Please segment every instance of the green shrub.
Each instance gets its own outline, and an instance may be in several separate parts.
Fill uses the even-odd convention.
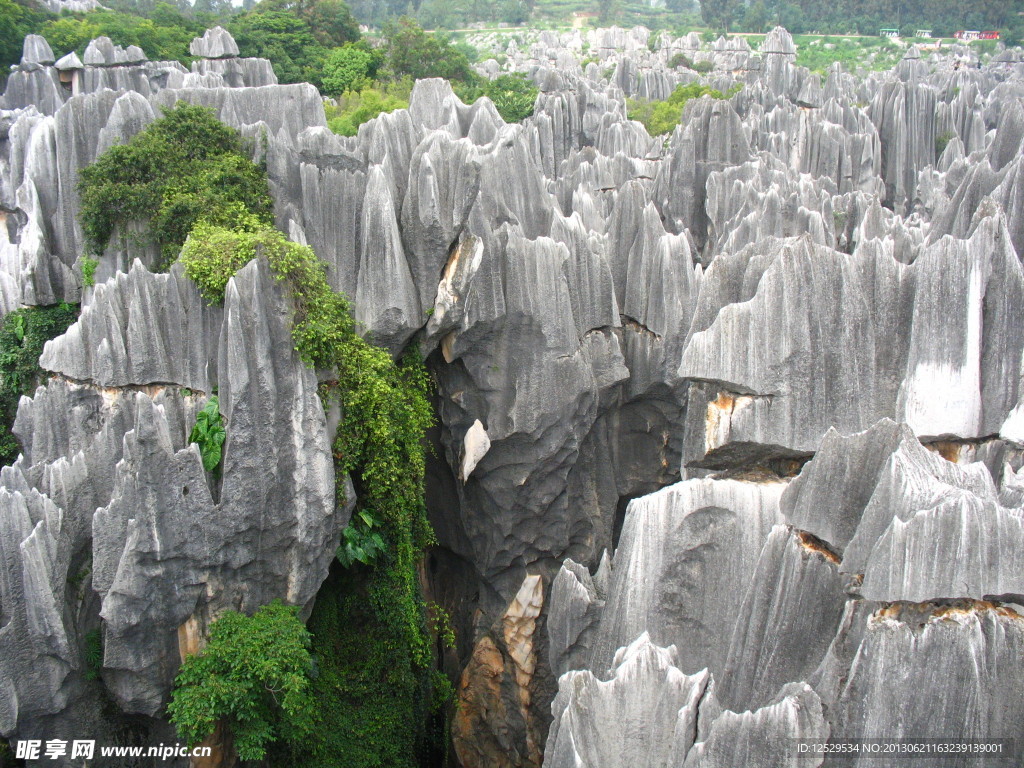
[[[223,423],[223,418],[219,409],[219,398],[214,394],[208,400],[204,407],[197,415],[197,420],[190,435],[189,441],[198,445],[202,459],[203,467],[206,472],[213,472],[220,466],[223,444],[226,438],[226,433]]]
[[[278,238],[254,216],[239,222],[240,226],[235,229],[227,229],[221,226],[202,221],[196,224],[180,252],[179,260],[184,266],[187,274],[196,284],[202,296],[212,303],[222,302],[226,286],[231,276],[256,256],[257,248],[265,238],[269,238],[268,242],[277,243]]]
[[[85,635],[84,640],[84,657],[86,669],[83,676],[87,680],[98,680],[103,666],[104,654],[102,631],[98,628],[92,630]]]
[[[535,103],[539,90],[522,72],[498,76],[493,80],[481,79],[471,84],[455,84],[455,92],[464,103],[470,104],[485,95],[491,99],[502,118],[507,122],[519,122],[533,114]]]
[[[310,676],[312,665],[309,634],[297,615],[297,609],[275,601],[249,617],[230,610],[210,625],[209,641],[201,652],[186,659],[177,676],[168,713],[180,736],[193,745],[212,735],[219,721],[230,729],[241,760],[261,760],[265,755],[268,744],[279,739],[298,742],[310,735],[315,704],[310,694]]]
[[[80,259],[80,265],[83,287],[89,288],[95,286],[95,272],[99,264],[98,260],[83,255]]]
[[[196,221],[234,226],[249,213],[269,225],[272,220],[272,204],[264,171],[251,161],[239,133],[216,120],[213,110],[180,102],[124,145],[113,146],[80,173],[81,221],[88,248],[93,253],[102,254],[116,228],[135,220],[148,223],[148,236],[161,248],[164,265],[171,263]]]
[[[684,67],[689,68],[693,68],[693,63],[692,59],[683,53],[680,52],[673,55],[667,64],[671,68]]]
[[[706,59],[692,64],[691,69],[699,73],[704,74],[711,72],[714,68],[714,63]]]
[[[627,100],[627,114],[630,119],[643,123],[650,135],[655,136],[666,134],[672,131],[680,122],[685,104],[692,99],[708,96],[714,99],[723,99],[730,98],[742,89],[742,84],[737,83],[725,93],[698,83],[678,86],[666,101]]]
[[[408,108],[408,93],[402,94],[407,81],[397,85],[390,85],[379,88],[364,88],[362,91],[344,94],[337,99],[338,107],[325,105],[328,127],[335,133],[346,136],[356,136],[359,126],[383,113],[387,113],[400,109]]]
[[[138,45],[153,60],[176,60],[188,65],[191,61],[189,45],[193,37],[204,34],[205,26],[200,20],[184,16],[175,7],[161,2],[148,19],[139,15],[103,8],[85,13],[64,14],[50,19],[38,31],[45,37],[58,57],[70,51],[77,51],[81,56],[90,40],[100,36],[108,36],[115,44],[123,46]]]
[[[362,509],[355,515],[343,531],[342,541],[337,553],[338,561],[347,568],[358,562],[369,566],[385,549],[385,544],[380,533],[374,530],[379,524],[366,509]]]
[[[945,150],[951,140],[956,136],[955,132],[947,131],[940,134],[935,137],[935,150],[936,158],[940,157]]]
[[[5,465],[15,461],[19,452],[19,446],[10,429],[13,425],[21,395],[29,394],[44,380],[45,372],[39,367],[39,359],[46,341],[63,334],[78,317],[79,305],[61,304],[47,307],[28,307],[8,313],[0,324],[0,459]]]

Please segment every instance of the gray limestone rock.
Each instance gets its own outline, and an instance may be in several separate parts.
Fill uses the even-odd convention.
[[[845,607],[844,579],[838,572],[839,558],[819,541],[805,533],[778,526],[770,534],[760,554],[759,561],[737,614],[728,653],[716,694],[723,706],[738,711],[768,706],[782,686],[791,681],[806,680],[819,666],[838,627]]]
[[[23,46],[22,64],[39,64],[44,65],[55,63],[55,58],[52,49],[44,37],[34,34],[26,35]]]
[[[74,380],[90,382],[101,387],[145,386],[155,384],[174,384],[203,392],[210,392],[216,379],[216,330],[220,327],[223,311],[204,302],[194,284],[177,267],[172,274],[153,275],[137,260],[128,273],[120,273],[111,281],[99,285],[77,323],[63,336],[47,343],[40,361],[41,366]]]
[[[209,59],[218,59],[239,56],[238,46],[231,34],[224,27],[217,26],[206,30],[202,37],[195,37],[190,44],[190,53],[194,56]]]
[[[102,286],[74,330],[47,347],[44,364],[87,381],[79,384],[55,377],[31,399],[23,399],[16,428],[25,445],[26,493],[35,494],[61,516],[67,552],[86,552],[92,561],[91,587],[99,596],[96,619],[63,617],[65,634],[82,633],[94,621],[104,634],[103,683],[124,711],[156,716],[162,711],[181,657],[212,619],[228,608],[250,612],[276,598],[308,608],[326,573],[349,509],[337,507],[325,414],[317,395],[317,377],[297,359],[287,321],[287,298],[264,262],[253,262],[230,280],[223,310],[201,306],[196,288],[179,275],[153,275],[139,266]],[[227,432],[220,478],[204,473],[197,446],[187,444],[187,436],[204,399],[183,389],[217,382]],[[82,665],[75,646],[55,656],[63,661],[67,686],[56,677],[37,697],[39,710],[14,711],[3,724],[5,734],[32,728],[43,714],[56,714],[82,694]],[[148,328],[137,319],[143,309],[173,313]],[[72,559],[49,545],[54,566],[67,569]],[[25,676],[30,657],[20,656],[9,674]],[[122,355],[88,355],[85,351],[109,349],[116,340]],[[53,599],[64,601],[64,579],[52,584]],[[18,488],[17,476],[4,469],[4,487]],[[31,603],[42,610],[47,604],[42,596]],[[171,334],[159,340],[151,331]]]
[[[192,42],[192,71],[101,38],[57,63],[42,38],[29,38],[0,106],[0,310],[80,299],[77,179],[81,169],[179,100],[206,105],[253,143],[253,158],[266,163],[278,226],[324,258],[330,283],[347,294],[366,333],[396,354],[418,343],[438,384],[439,452],[428,493],[440,543],[426,579],[442,594],[452,578],[473,598],[456,621],[468,681],[499,673],[503,716],[487,705],[467,714],[460,752],[538,763],[556,674],[564,673],[549,743],[551,764],[788,765],[787,738],[864,734],[901,711],[882,694],[894,671],[913,670],[894,685],[894,701],[923,689],[938,702],[938,724],[957,733],[1016,716],[987,667],[966,688],[931,671],[960,658],[1010,658],[1018,619],[996,604],[949,610],[885,608],[892,601],[1015,599],[1021,589],[1021,493],[1024,199],[1020,62],[1005,51],[982,67],[965,46],[925,58],[912,47],[892,72],[807,72],[787,31],[777,27],[754,53],[742,37],[713,41],[633,30],[522,31],[517,43],[484,31],[487,76],[523,71],[540,89],[532,118],[507,126],[488,98],[465,106],[443,80],[417,82],[408,109],[378,116],[348,139],[327,130],[321,97],[310,85],[278,86],[268,60],[240,58],[231,36],[219,27]],[[0,660],[0,732],[11,734],[117,729],[95,706],[98,685],[130,712],[159,713],[180,652],[226,607],[253,609],[277,596],[307,607],[321,581],[346,512],[334,508],[327,420],[315,396],[316,378],[294,358],[286,299],[260,262],[236,275],[224,309],[207,307],[180,272],[156,276],[135,222],[104,253],[79,323],[45,349],[42,364],[55,375],[21,404],[15,428],[24,456],[0,474],[0,534],[0,632],[15,650]],[[627,119],[625,97],[662,98],[689,81],[741,91],[727,100],[694,99],[666,144]],[[216,385],[229,428],[221,480],[205,476],[187,439],[197,411]],[[107,640],[103,681],[86,685],[82,672],[83,635],[101,628]],[[618,745],[619,721],[649,713],[657,725]],[[677,52],[715,68],[705,77],[667,64]],[[96,571],[75,590],[66,585],[91,554]],[[465,691],[466,701],[489,702],[486,690]],[[16,678],[34,667],[42,671],[31,685]],[[168,726],[140,716],[153,735]]]
[[[625,768],[629,766],[660,768],[681,764],[672,757],[686,755],[692,744],[701,700],[710,678],[706,670],[689,676],[681,672],[675,647],[662,648],[652,643],[645,633],[616,655],[611,680],[603,682],[588,671],[567,672],[559,681],[559,691],[552,706],[554,720],[548,735],[544,765],[550,768]]]
[[[655,644],[673,644],[679,649],[680,669],[689,674],[706,667],[717,675],[724,669],[735,616],[722,611],[722,606],[746,591],[756,570],[758,557],[775,524],[782,522],[777,503],[784,487],[781,483],[756,483],[731,480],[689,480],[631,502],[615,556],[598,638],[589,668],[600,674],[608,667],[616,651],[646,630]]]
[[[805,683],[792,683],[783,687],[773,702],[756,710],[737,713],[727,710],[715,717],[702,741],[698,742],[686,755],[685,768],[728,768],[741,765],[762,768],[814,766],[822,764],[821,757],[810,757],[798,751],[798,741],[811,742],[825,742],[830,733],[819,696]]]
[[[1024,638],[1024,621],[1014,611],[984,603],[963,603],[918,606],[898,604],[879,608],[867,617],[862,639],[858,643],[848,679],[841,685],[837,701],[831,705],[832,732],[848,739],[946,738],[955,733],[957,739],[1017,738],[1024,705],[1018,693],[1021,683],[1020,648]],[[902,756],[843,760],[836,765],[901,767],[907,763]],[[952,759],[950,765],[970,765],[968,759]],[[943,691],[942,696],[923,696],[921,691]]]

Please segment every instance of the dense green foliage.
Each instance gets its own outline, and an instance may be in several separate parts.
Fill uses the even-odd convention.
[[[337,551],[337,558],[342,565],[347,568],[358,562],[370,566],[385,549],[385,543],[380,533],[374,529],[379,525],[367,509],[361,509],[352,519],[349,525],[344,529],[341,543]]]
[[[1018,14],[1024,10],[1021,0],[977,0],[971,3],[952,3],[947,0],[700,0],[702,15],[707,24],[716,29],[742,27],[748,31],[763,31],[764,26],[781,24],[792,32],[845,33],[876,34],[880,28],[900,28],[907,37],[920,28],[931,29],[936,36],[950,36],[958,29],[1008,29],[1021,26],[1022,21]]]
[[[196,19],[184,16],[172,5],[161,2],[154,7],[148,18],[112,10],[100,9],[86,13],[67,14],[52,18],[41,26],[39,31],[47,40],[58,57],[72,50],[82,54],[89,41],[100,36],[107,36],[116,44],[123,46],[138,45],[151,60],[178,60],[186,63],[190,61],[189,44],[193,37],[202,35],[207,25]]]
[[[377,87],[369,87],[357,92],[345,93],[337,98],[336,105],[325,104],[325,108],[328,126],[334,133],[347,136],[355,136],[360,125],[376,117],[380,114],[408,107],[408,100],[412,82],[406,79],[397,83],[381,84]]]
[[[693,66],[692,58],[681,52],[674,54],[669,60],[667,65],[671,68],[683,67],[688,68]]]
[[[39,359],[45,342],[62,334],[78,317],[78,305],[61,304],[47,307],[28,307],[8,313],[0,324],[0,460],[4,465],[9,464],[17,458],[19,447],[14,436],[10,431],[17,413],[17,408],[21,395],[29,394],[43,381],[45,373],[39,366]]]
[[[275,276],[289,287],[295,309],[292,331],[296,349],[309,367],[337,371],[337,383],[323,386],[324,399],[338,398],[343,416],[333,447],[339,479],[350,473],[359,489],[358,507],[337,556],[350,567],[326,594],[322,591],[310,623],[319,672],[312,689],[318,702],[316,731],[305,739],[282,747],[292,765],[413,766],[421,743],[432,694],[432,654],[416,569],[423,549],[432,541],[423,498],[425,460],[421,439],[433,416],[426,396],[428,383],[423,364],[408,356],[397,366],[386,352],[358,337],[347,300],[329,287],[324,266],[309,247],[291,243],[275,230],[228,230],[200,224],[180,254],[186,271],[207,298],[217,300],[231,275],[256,253],[266,257]]]
[[[905,49],[897,43],[886,38],[850,38],[795,36],[794,41],[798,45],[796,63],[823,74],[832,63],[839,62],[846,71],[854,71],[859,68],[878,70],[887,69],[895,65],[905,53]]]
[[[98,260],[83,255],[79,260],[82,278],[82,285],[87,288],[95,286],[95,272],[99,264]]]
[[[197,415],[197,419],[189,438],[190,443],[196,443],[199,448],[205,472],[212,472],[219,467],[222,456],[222,449],[226,436],[223,419],[219,409],[219,398],[214,394],[208,400],[201,411]]]
[[[475,83],[455,86],[455,92],[464,103],[471,103],[482,96],[487,96],[493,101],[498,112],[506,122],[519,122],[533,114],[535,101],[539,91],[527,77],[519,72],[500,76],[492,80],[480,78]]]
[[[440,77],[455,81],[472,82],[475,77],[465,52],[437,35],[425,31],[414,19],[403,17],[397,20],[388,22],[383,29],[383,36],[387,76],[393,78],[407,76],[413,79]]]
[[[0,87],[5,82],[9,65],[18,63],[21,57],[24,36],[36,32],[49,15],[36,5],[26,2],[19,2],[15,0],[0,0]]]
[[[87,680],[96,680],[100,678],[103,664],[104,655],[102,631],[98,628],[88,631],[84,637],[84,650],[85,672],[83,676]]]
[[[272,64],[281,83],[311,82],[319,87],[324,62],[330,49],[357,41],[360,36],[358,26],[347,5],[339,0],[265,0],[232,19],[227,26],[238,44],[241,55],[268,58]]]
[[[14,760],[14,754],[7,741],[0,737],[0,768],[13,768],[16,764]]]
[[[239,757],[243,760],[263,759],[268,744],[278,739],[298,742],[310,734],[315,703],[310,694],[312,664],[309,633],[297,615],[297,609],[275,601],[249,617],[229,610],[210,625],[208,643],[201,652],[186,659],[177,676],[168,713],[179,734],[192,745],[211,735],[219,722],[230,728]]]
[[[666,101],[627,100],[628,118],[641,122],[652,137],[669,133],[680,123],[685,104],[692,99],[708,96],[714,99],[724,99],[732,97],[742,88],[742,84],[736,84],[725,93],[697,82],[677,87]]]
[[[361,90],[368,85],[375,63],[373,53],[365,47],[350,44],[330,51],[324,61],[322,79],[322,92],[330,96],[337,96],[345,92]]]
[[[216,120],[211,109],[180,103],[125,144],[112,147],[80,173],[81,221],[89,250],[100,255],[117,228],[135,220],[148,223],[148,235],[161,249],[165,264],[172,262],[192,227],[200,221],[233,226],[250,213],[266,225],[272,221],[272,204],[264,172],[250,160],[239,133]]]

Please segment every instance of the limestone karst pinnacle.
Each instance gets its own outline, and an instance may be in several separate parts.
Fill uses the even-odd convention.
[[[321,96],[312,85],[279,85],[269,61],[242,57],[230,33],[218,27],[193,41],[191,69],[100,38],[58,62],[44,39],[30,36],[0,104],[0,310],[83,300],[80,320],[42,352],[48,380],[20,404],[15,429],[24,453],[0,477],[0,736],[11,738],[110,736],[131,717],[156,741],[174,738],[162,713],[184,648],[218,612],[281,600],[310,608],[352,508],[336,504],[329,420],[317,397],[318,378],[293,351],[285,297],[260,258],[232,277],[223,308],[208,306],[179,268],[157,275],[154,250],[125,237],[100,256],[95,287],[85,292],[75,262],[84,249],[76,185],[79,171],[180,101],[207,106],[254,143],[267,168],[277,227],[324,259],[330,284],[350,297],[363,332],[394,355],[417,343],[436,381],[438,428],[427,496],[438,545],[423,578],[457,601],[459,699],[453,742],[463,767],[817,765],[787,752],[800,739],[909,737],[1024,738],[1024,479],[1024,156],[1024,61],[1008,50],[981,67],[955,67],[968,50],[929,54],[913,49],[890,71],[812,73],[796,64],[793,37],[778,27],[753,47],[742,38],[715,41],[615,28],[584,33],[600,64],[580,65],[581,32],[543,32],[479,65],[482,71],[523,70],[540,89],[533,117],[507,125],[488,98],[466,106],[444,80],[417,81],[408,108],[379,116],[347,138],[328,131]],[[701,81],[733,96],[691,100],[673,132],[657,138],[627,116],[626,97],[666,98],[678,84]],[[221,484],[211,487],[187,438],[196,413],[216,389],[230,425]],[[104,628],[103,688],[117,708],[100,708],[83,659],[85,634]],[[679,52],[712,66],[707,75],[668,62]],[[649,725],[636,739],[622,733],[621,722]]]

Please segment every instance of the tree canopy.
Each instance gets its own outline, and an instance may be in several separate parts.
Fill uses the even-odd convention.
[[[80,173],[81,220],[87,244],[92,253],[102,253],[117,227],[132,221],[148,222],[149,234],[162,251],[164,264],[173,261],[193,226],[200,220],[230,226],[251,214],[267,225],[272,222],[272,204],[265,175],[250,159],[239,133],[218,121],[210,109],[181,102],[125,144],[112,147]]]
[[[211,735],[220,721],[230,728],[239,757],[243,760],[259,760],[265,756],[268,744],[279,739],[299,741],[310,732],[316,705],[310,694],[310,674],[312,667],[310,635],[297,615],[297,609],[276,601],[258,610],[251,618],[230,610],[210,625],[209,641],[201,652],[186,659],[177,676],[172,701],[168,706],[171,722],[191,745]]]
[[[360,40],[358,24],[342,0],[264,0],[251,9],[240,14],[228,22],[227,27],[235,38],[242,56],[262,57],[270,60],[279,79],[283,83],[310,82],[319,87],[324,62],[330,49]]]

